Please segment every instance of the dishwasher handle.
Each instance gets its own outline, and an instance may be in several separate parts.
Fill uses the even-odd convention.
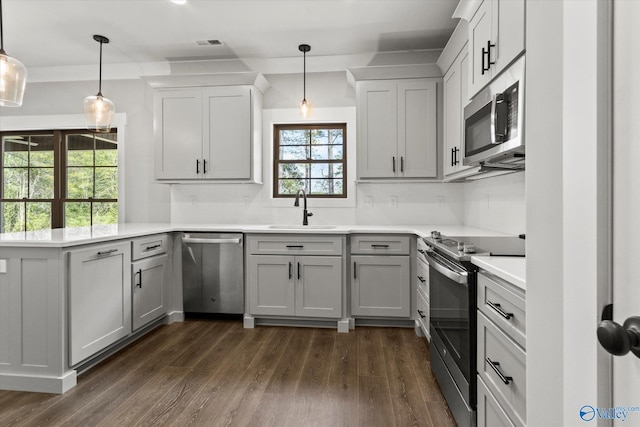
[[[198,238],[186,236],[183,236],[182,240],[184,244],[185,243],[213,244],[239,244],[242,242],[242,238]]]

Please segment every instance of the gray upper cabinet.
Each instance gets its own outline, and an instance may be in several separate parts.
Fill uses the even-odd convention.
[[[525,48],[525,0],[484,0],[479,7],[469,22],[469,52],[470,56],[469,95],[472,97],[512,62]]]
[[[377,80],[359,81],[356,85],[358,136],[358,178],[437,178],[437,103],[435,79],[401,79],[399,80]]]
[[[261,159],[259,155],[261,148],[261,93],[257,88],[250,86],[216,86],[177,89],[169,88],[156,90],[154,99],[156,159],[156,178],[160,180],[218,180],[261,181]]]

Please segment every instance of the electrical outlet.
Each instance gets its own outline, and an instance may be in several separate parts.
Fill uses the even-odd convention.
[[[486,201],[486,207],[489,208],[490,208],[490,195],[488,194],[485,195]]]
[[[244,196],[243,195],[242,200],[244,206],[248,206],[250,205],[250,201],[248,196]]]
[[[437,196],[437,202],[439,207],[443,207],[445,203],[445,197],[443,196]]]
[[[373,201],[373,197],[369,196],[367,196],[363,198],[363,203],[364,207],[368,208],[372,208],[374,203]]]
[[[190,197],[191,203],[192,206],[197,206],[198,200],[197,196],[192,196]]]
[[[3,273],[7,273],[7,260],[5,259],[0,259],[0,273],[5,274]]]
[[[391,196],[390,199],[390,206],[393,208],[397,208],[398,204],[398,200],[397,196]]]

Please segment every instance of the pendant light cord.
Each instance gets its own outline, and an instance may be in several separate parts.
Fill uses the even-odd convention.
[[[102,69],[102,51],[103,41],[100,41],[100,53],[99,72],[99,89],[98,96],[102,96],[101,89]]]
[[[306,52],[303,52],[304,56],[303,54],[303,100],[306,100]]]
[[[3,23],[2,10],[2,1],[0,0],[0,54],[4,54],[3,43],[4,38],[3,37],[3,26],[2,21]]]

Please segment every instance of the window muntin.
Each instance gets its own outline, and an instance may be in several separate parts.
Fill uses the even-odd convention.
[[[308,197],[325,198],[347,198],[346,185],[346,123],[339,124],[308,124],[300,125],[280,124],[274,126],[274,156],[273,193],[274,197],[294,197],[298,189],[304,189]]]

